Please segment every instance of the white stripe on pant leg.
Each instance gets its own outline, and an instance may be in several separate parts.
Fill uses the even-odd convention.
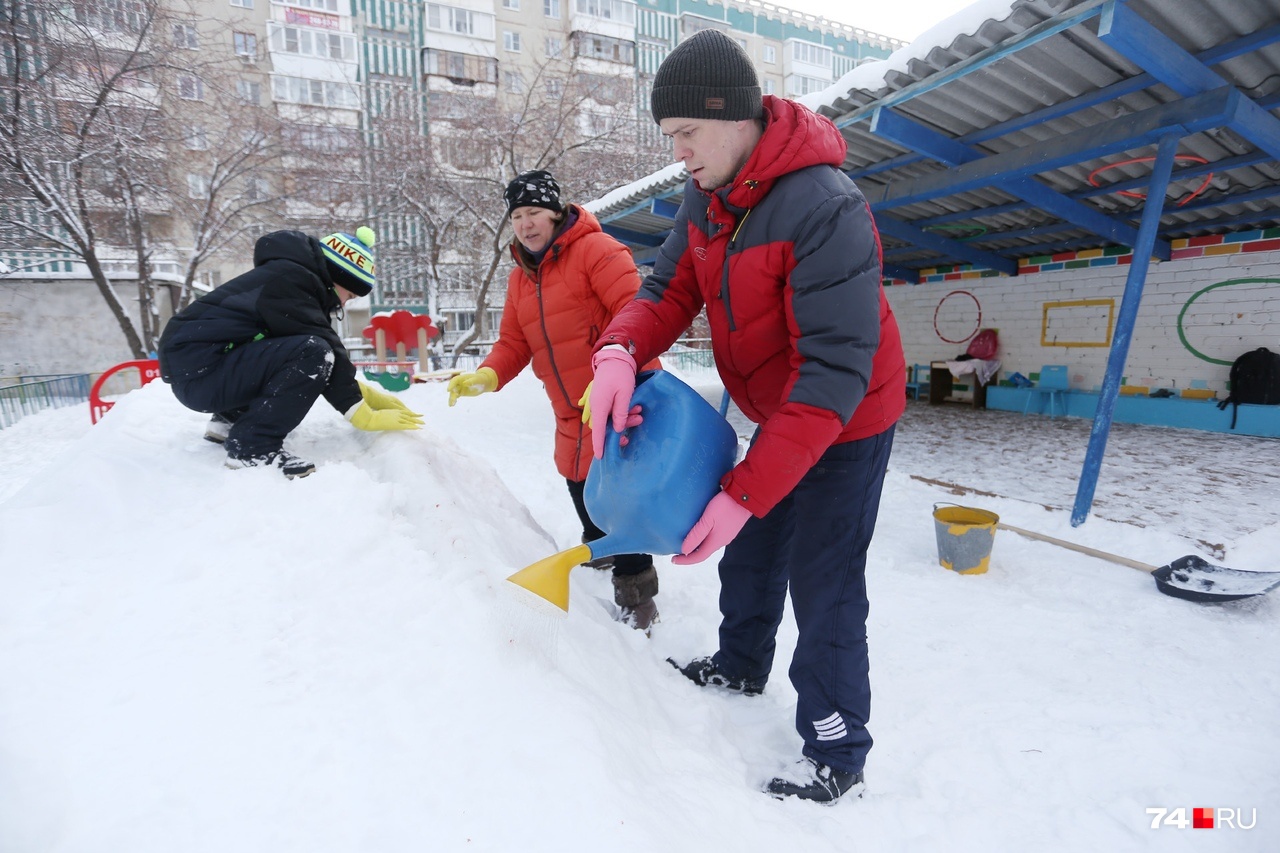
[[[845,723],[838,713],[834,713],[827,718],[812,722],[817,733],[817,740],[824,741],[840,739],[847,734]]]

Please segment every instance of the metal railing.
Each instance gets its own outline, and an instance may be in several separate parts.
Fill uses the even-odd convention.
[[[58,374],[54,375],[24,375],[13,377],[0,377],[0,429],[11,426],[23,417],[47,409],[82,404],[88,402],[90,387],[90,374]]]

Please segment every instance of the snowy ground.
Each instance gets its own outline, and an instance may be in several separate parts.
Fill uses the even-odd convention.
[[[85,406],[38,414],[0,433],[0,849],[3,853],[437,851],[967,851],[1078,850],[1273,851],[1280,848],[1280,595],[1209,607],[1164,597],[1143,573],[1000,532],[988,574],[962,577],[938,567],[931,510],[938,500],[994,509],[1007,522],[1157,565],[1191,552],[1240,568],[1278,568],[1276,441],[1116,425],[1093,518],[1075,530],[1067,522],[1089,428],[1085,422],[912,403],[900,427],[869,569],[874,737],[865,799],[829,807],[767,799],[757,787],[799,755],[786,667],[795,628],[784,622],[775,677],[758,699],[697,691],[664,662],[714,651],[717,584],[712,564],[679,569],[660,558],[662,620],[649,641],[611,621],[607,575],[575,569],[569,617],[553,621],[520,605],[505,575],[578,539],[571,503],[551,463],[551,412],[536,381],[526,375],[505,390],[448,407],[442,385],[414,385],[403,397],[428,418],[415,434],[359,434],[322,403],[288,442],[292,450],[321,464],[317,475],[290,483],[273,471],[225,471],[219,449],[199,439],[205,418],[182,408],[160,381],[128,395],[93,429]],[[1253,829],[1152,829],[1148,809],[1237,808]],[[690,379],[715,400],[714,379]]]

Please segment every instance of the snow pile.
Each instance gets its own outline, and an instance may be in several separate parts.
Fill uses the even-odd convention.
[[[1018,469],[971,459],[997,497],[959,496],[910,476],[938,476],[924,448],[942,439],[903,421],[869,569],[874,737],[865,799],[826,807],[767,799],[757,786],[798,756],[793,693],[785,676],[795,627],[784,621],[776,670],[765,694],[755,699],[698,691],[665,662],[714,651],[717,622],[715,566],[675,567],[660,558],[662,620],[650,641],[612,621],[608,575],[575,568],[569,617],[555,620],[520,606],[506,575],[576,541],[580,533],[566,491],[551,462],[552,415],[538,383],[526,374],[506,389],[448,407],[442,384],[413,385],[402,397],[428,421],[420,433],[361,434],[321,403],[287,444],[321,467],[313,477],[288,482],[274,470],[224,470],[220,448],[201,440],[205,417],[183,409],[160,381],[126,395],[96,428],[82,409],[45,411],[0,434],[0,851],[16,853],[220,851],[762,851],[1099,849],[1271,850],[1280,847],[1280,684],[1273,661],[1280,646],[1280,603],[1275,594],[1236,605],[1199,606],[1160,595],[1147,575],[1001,531],[987,575],[961,577],[938,567],[931,512],[936,501],[955,500],[997,511],[1009,522],[1143,559],[1169,559],[1199,547],[1162,522],[1145,528],[1097,517],[1079,531],[1029,499]],[[1148,807],[1257,809],[1254,830],[1150,828]],[[1274,560],[1280,528],[1269,526],[1228,542],[1234,566],[1252,549]],[[1226,516],[1244,493],[1218,490],[1216,513]]]

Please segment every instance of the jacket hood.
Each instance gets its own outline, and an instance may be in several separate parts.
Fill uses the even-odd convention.
[[[795,102],[773,96],[763,96],[765,128],[762,138],[737,176],[728,196],[729,203],[740,208],[752,208],[768,191],[773,182],[784,175],[815,165],[828,165],[838,168],[842,166],[847,152],[847,142],[832,122]]]
[[[333,283],[319,241],[299,231],[289,230],[270,232],[257,240],[254,251],[254,267],[278,260],[285,260],[298,264],[319,277],[326,287],[332,287]]]

